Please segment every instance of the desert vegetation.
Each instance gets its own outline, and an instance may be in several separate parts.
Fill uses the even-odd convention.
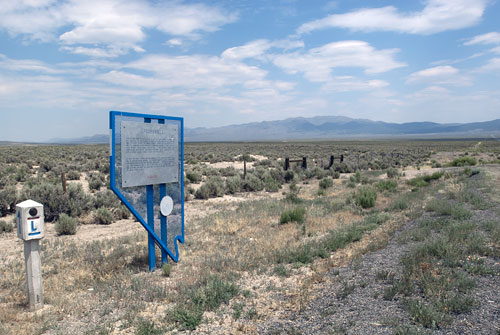
[[[494,310],[500,308],[499,285],[500,219],[499,169],[500,147],[495,141],[410,141],[328,141],[285,143],[186,143],[185,151],[186,244],[180,246],[180,262],[161,265],[159,257],[157,272],[147,272],[146,232],[134,220],[109,189],[108,147],[104,146],[0,146],[0,246],[4,251],[0,263],[0,333],[11,334],[154,334],[191,332],[220,333],[280,334],[286,331],[305,332],[304,327],[317,327],[322,321],[330,333],[363,333],[364,320],[345,320],[341,310],[361,297],[375,306],[386,303],[394,314],[371,321],[380,333],[415,334],[430,332],[470,332],[474,329],[497,331]],[[42,267],[46,307],[38,313],[27,313],[22,245],[15,235],[15,204],[29,198],[44,204],[48,234],[42,242]],[[363,258],[376,256],[390,247],[401,251],[382,258],[389,262],[386,268],[361,271]],[[285,157],[308,158],[307,170],[295,162],[285,171]],[[485,287],[497,289],[484,302]],[[321,296],[331,296],[329,306],[322,306]],[[334,166],[328,166],[330,155],[335,155]]]

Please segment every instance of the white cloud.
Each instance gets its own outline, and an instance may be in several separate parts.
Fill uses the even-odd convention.
[[[154,89],[163,88],[180,87],[190,89],[209,89],[234,85],[241,85],[248,81],[257,80],[264,80],[267,72],[257,67],[248,65],[236,61],[215,57],[198,55],[186,56],[148,55],[136,61],[124,65],[121,70],[115,70],[107,73],[100,76],[101,79],[121,85],[136,87],[141,87]],[[127,69],[143,71],[149,73],[144,75],[127,72]]]
[[[372,74],[385,72],[397,68],[406,66],[406,64],[396,61],[393,56],[399,50],[393,49],[377,50],[367,43],[363,41],[343,41],[330,43],[320,47],[311,49],[304,53],[296,52],[273,56],[273,63],[290,74],[303,73],[306,78],[313,82],[325,82],[332,79],[331,73],[335,68],[348,67],[352,67],[363,68],[367,74]]]
[[[500,33],[498,32],[491,32],[484,34],[478,35],[470,39],[463,44],[465,45],[486,44],[500,44]]]
[[[471,84],[471,79],[466,76],[461,74],[459,70],[452,66],[447,65],[443,66],[439,66],[426,69],[416,72],[412,73],[408,78],[407,83],[431,83],[437,85],[447,85],[462,86],[466,86]]]
[[[8,58],[4,55],[0,54],[0,68],[8,71],[17,72],[36,72],[50,74],[56,74],[62,72],[40,61],[36,60],[27,59],[23,60],[17,60]]]
[[[271,42],[265,39],[258,40],[252,41],[242,46],[234,47],[225,50],[221,55],[223,58],[239,60],[247,58],[254,58],[262,55],[272,46]]]
[[[496,57],[491,59],[484,65],[477,70],[479,72],[487,72],[485,73],[491,72],[495,72],[500,71],[500,58]]]
[[[146,39],[146,29],[156,29],[167,34],[192,38],[198,38],[200,33],[217,31],[221,26],[235,21],[238,17],[233,13],[229,13],[217,7],[198,3],[185,3],[175,0],[151,3],[145,0],[76,0],[48,1],[3,1],[0,11],[0,28],[5,30],[13,36],[21,35],[28,40],[39,40],[45,42],[57,39],[70,52],[99,57],[108,57],[120,55],[130,50],[143,51],[139,44]],[[83,49],[82,45],[92,45]]]
[[[365,8],[342,14],[333,14],[321,19],[305,23],[299,27],[297,31],[301,34],[327,28],[345,28],[357,31],[392,31],[406,33],[427,35],[444,31],[464,28],[477,24],[481,18],[485,9],[487,2],[486,0],[427,0],[424,8],[418,12],[403,13],[393,6],[389,6],[378,8]]]
[[[277,48],[287,50],[295,49],[304,47],[304,42],[297,40],[284,40],[270,41],[266,39],[259,39],[247,43],[241,46],[234,47],[226,49],[221,55],[223,58],[230,59],[240,60],[248,58],[262,58],[269,49],[273,48]]]
[[[346,92],[357,91],[369,91],[381,89],[390,86],[388,82],[381,80],[363,80],[349,76],[339,76],[332,78],[332,80],[323,85],[322,89],[328,91]]]
[[[183,43],[182,39],[174,38],[176,39],[171,39],[166,42],[166,44],[172,47],[181,46]]]

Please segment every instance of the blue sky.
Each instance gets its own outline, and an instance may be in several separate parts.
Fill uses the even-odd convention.
[[[426,121],[445,122],[485,121],[500,118],[500,2],[492,0],[357,1],[231,0],[214,1],[76,0],[0,0],[0,140],[25,141],[41,141],[56,137],[78,137],[108,132],[108,110],[179,116],[184,117],[186,127],[207,127],[302,116],[337,115],[394,122]]]

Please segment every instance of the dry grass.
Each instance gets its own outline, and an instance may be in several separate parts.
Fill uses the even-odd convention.
[[[334,180],[334,185],[326,190],[324,195],[318,196],[318,180],[311,180],[306,184],[301,184],[299,196],[306,211],[305,223],[279,224],[281,213],[298,205],[283,200],[280,193],[237,196],[186,203],[186,244],[181,246],[181,261],[173,266],[169,277],[162,276],[160,271],[147,273],[146,233],[134,230],[129,233],[112,229],[117,223],[112,225],[107,239],[106,233],[90,235],[84,232],[96,228],[88,224],[73,237],[57,237],[49,234],[47,239],[42,241],[42,258],[44,293],[47,307],[36,313],[26,312],[25,299],[24,267],[21,246],[17,245],[13,254],[19,257],[3,257],[0,261],[0,333],[13,334],[89,334],[134,333],[145,324],[139,320],[154,321],[156,327],[164,331],[172,331],[180,326],[167,317],[170,311],[188,302],[203,280],[211,276],[233,283],[238,287],[237,295],[214,311],[204,311],[202,323],[197,328],[199,332],[256,333],[256,325],[262,320],[302,309],[314,295],[316,285],[323,280],[323,273],[332,267],[346,264],[362,254],[384,246],[411,209],[391,212],[391,219],[363,233],[361,238],[323,258],[314,256],[311,262],[283,262],[277,270],[278,256],[282,253],[321,243],[330,233],[362,222],[372,211],[381,212],[410,191],[403,180],[399,180],[400,190],[396,193],[379,194],[374,209],[364,210],[355,206],[352,197],[354,189],[348,187],[342,179]],[[413,202],[409,205],[418,206],[420,202]],[[449,185],[451,191],[457,186]]]

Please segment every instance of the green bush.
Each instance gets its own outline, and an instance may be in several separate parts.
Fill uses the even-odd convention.
[[[3,220],[0,220],[0,233],[7,232],[12,232],[13,228],[13,225]]]
[[[210,176],[207,180],[205,184],[204,184],[196,191],[195,196],[198,199],[206,199],[216,197],[220,197],[224,195],[225,191],[224,182],[222,178],[217,176]]]
[[[285,182],[288,183],[294,180],[295,174],[293,171],[289,170],[285,172],[284,177]]]
[[[355,201],[356,205],[360,206],[363,208],[369,208],[374,207],[377,198],[377,194],[374,188],[370,186],[361,186],[355,195]]]
[[[162,266],[162,272],[163,276],[168,277],[170,277],[172,266],[170,264],[166,263],[165,262]]]
[[[262,180],[261,180],[256,176],[252,174],[248,174],[246,178],[246,179],[243,180],[242,188],[243,190],[248,192],[261,191],[264,189],[264,184]]]
[[[66,201],[66,207],[64,210],[65,213],[73,217],[77,217],[88,211],[92,206],[92,197],[84,192],[81,184],[71,183],[67,185],[67,191],[64,197]]]
[[[450,164],[450,166],[458,167],[469,166],[473,166],[477,164],[477,162],[475,158],[468,156],[464,156],[466,157],[460,157],[453,160]]]
[[[340,178],[340,174],[339,172],[332,169],[330,169],[331,174],[333,179],[338,179]]]
[[[80,178],[80,172],[79,172],[75,170],[70,170],[66,175],[67,180],[79,180]]]
[[[60,215],[58,220],[55,224],[55,229],[58,235],[72,235],[76,234],[77,226],[77,219],[67,215],[63,213],[63,214]]]
[[[320,179],[319,185],[320,189],[325,189],[325,190],[333,186],[333,180],[330,178],[325,178],[321,180]]]
[[[431,175],[426,175],[417,177],[412,179],[407,182],[407,184],[416,188],[423,187],[430,185],[431,181],[438,180],[444,175],[444,171],[439,171],[437,172],[436,172]]]
[[[102,207],[96,210],[96,220],[97,224],[108,225],[112,223],[113,221],[113,214],[106,208]]]
[[[240,176],[231,176],[233,177],[228,177],[225,182],[226,184],[226,192],[229,194],[233,194],[241,191],[242,184],[242,180]]]
[[[391,191],[389,192],[395,191],[398,185],[396,181],[392,180],[387,180],[385,181],[380,181],[380,182],[376,184],[377,189],[382,192],[383,191]]]
[[[124,219],[128,219],[130,215],[130,212],[128,208],[123,205],[121,205],[114,211],[115,217],[117,220]]]
[[[305,215],[306,211],[305,208],[301,207],[297,207],[292,209],[284,211],[281,215],[280,220],[280,224],[284,224],[290,222],[294,222],[303,223],[305,219]]]
[[[22,192],[21,199],[31,199],[44,205],[44,214],[46,222],[51,222],[57,219],[58,216],[62,213],[68,213],[69,211],[67,204],[67,199],[63,192],[61,185],[57,185],[45,182],[33,185],[31,188],[25,186]]]
[[[358,170],[355,174],[350,176],[350,181],[354,183],[360,183],[361,181],[361,175],[359,171]]]
[[[96,209],[101,208],[99,207],[114,208],[120,206],[120,202],[113,192],[111,190],[105,189],[107,190],[100,191],[95,193],[95,195],[92,199],[92,207]]]
[[[92,190],[98,190],[103,186],[104,182],[104,180],[100,174],[93,174],[90,178],[88,184],[89,182],[89,189]]]
[[[282,186],[279,180],[276,180],[270,172],[266,172],[263,176],[264,187],[267,192],[278,192],[281,188]]]
[[[388,178],[397,178],[399,175],[398,169],[394,168],[391,168],[387,169],[386,173]]]
[[[8,186],[0,190],[0,215],[3,216],[9,213],[13,213],[15,210],[15,206],[17,199],[17,191],[15,187],[16,186]]]
[[[235,296],[239,294],[239,287],[234,283],[216,276],[208,276],[200,280],[191,287],[185,288],[186,296],[185,302],[177,304],[173,309],[168,312],[167,318],[177,323],[182,329],[193,330],[202,322],[203,311],[214,311],[223,303],[227,304]]]
[[[196,184],[200,182],[202,178],[201,174],[195,171],[187,171],[186,173],[186,177],[189,181],[190,182]]]

